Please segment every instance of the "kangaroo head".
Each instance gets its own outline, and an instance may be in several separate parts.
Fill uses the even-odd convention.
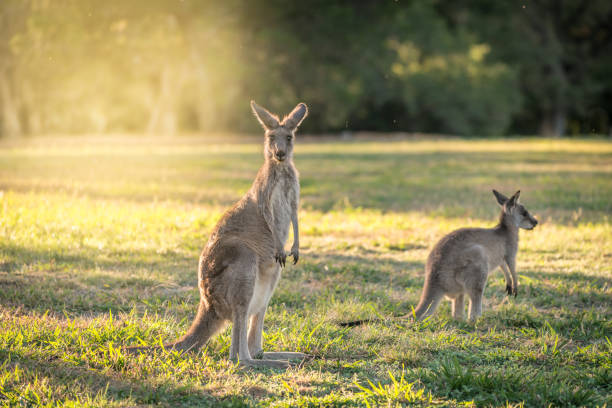
[[[533,229],[539,222],[532,216],[523,205],[519,203],[520,190],[515,193],[512,197],[508,198],[502,194],[495,190],[492,190],[498,202],[502,208],[502,212],[501,219],[503,223],[529,230]]]
[[[264,129],[266,138],[264,146],[265,146],[264,152],[266,160],[272,160],[278,162],[283,162],[288,159],[290,162],[293,152],[293,143],[296,129],[307,115],[308,111],[307,106],[303,103],[299,103],[290,114],[280,121],[278,117],[262,107],[251,101],[251,107],[254,114]]]

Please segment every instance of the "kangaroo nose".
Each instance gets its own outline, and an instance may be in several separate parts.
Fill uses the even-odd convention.
[[[533,219],[533,224],[535,227],[538,223],[538,220],[537,219]]]
[[[284,160],[286,153],[283,151],[278,151],[275,153],[275,157],[280,161]]]

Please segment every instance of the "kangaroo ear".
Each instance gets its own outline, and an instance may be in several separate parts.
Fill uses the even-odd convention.
[[[290,114],[286,116],[283,120],[282,125],[290,130],[295,130],[301,123],[308,113],[308,109],[305,103],[299,103]]]
[[[280,126],[278,118],[274,115],[264,108],[258,105],[253,101],[251,101],[251,108],[255,116],[258,120],[265,130],[271,130],[279,127]]]
[[[520,195],[520,190],[518,190],[509,200],[508,205],[509,207],[513,207],[514,206],[518,203]]]
[[[503,206],[508,200],[508,198],[494,189],[492,191],[496,198],[500,206]]]

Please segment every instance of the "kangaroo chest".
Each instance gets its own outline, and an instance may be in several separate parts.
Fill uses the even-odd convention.
[[[297,202],[297,190],[294,183],[290,180],[279,180],[273,188],[271,193],[270,200],[271,211],[275,232],[280,239],[282,243],[286,243],[291,222],[292,208],[292,203]]]
[[[516,242],[509,242],[503,241],[494,245],[490,245],[488,253],[489,271],[493,270],[505,263],[507,258],[514,258],[516,254],[516,249],[517,247]]]

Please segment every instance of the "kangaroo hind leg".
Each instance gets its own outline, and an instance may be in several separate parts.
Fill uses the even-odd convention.
[[[470,299],[469,310],[469,319],[473,321],[477,319],[482,313],[482,300],[487,278],[487,271],[485,265],[474,265],[471,272],[472,278],[467,286],[468,294]]]
[[[249,350],[252,358],[260,358],[264,360],[302,360],[308,358],[308,354],[297,352],[263,352],[262,344],[263,321],[265,314],[265,308],[258,313],[252,316],[251,319],[248,338]]]
[[[250,355],[248,333],[249,306],[253,297],[254,293],[257,270],[257,258],[255,254],[249,251],[243,251],[239,259],[229,266],[226,271],[227,275],[228,293],[227,303],[232,306],[232,319],[233,323],[232,332],[232,338],[230,352],[230,359],[234,361],[238,361],[240,365],[248,367],[267,367],[284,369],[289,367],[288,361],[270,360],[256,360]]]
[[[255,294],[255,296],[266,296],[263,306],[255,313],[251,315],[248,336],[248,347],[252,358],[260,358],[264,360],[302,360],[310,356],[306,354],[297,352],[263,352],[262,344],[263,336],[263,325],[266,311],[269,300],[272,295],[273,290],[276,285],[276,280],[272,279],[268,284],[270,285],[269,290],[266,294]],[[267,276],[274,276],[273,272]],[[275,272],[280,274],[280,271]]]
[[[234,361],[238,361],[240,365],[248,367],[267,367],[285,369],[289,367],[289,363],[286,361],[274,360],[257,360],[253,359],[249,352],[247,330],[247,318],[248,310],[245,308],[241,309],[235,310],[235,316],[233,320],[232,337],[232,343],[230,353],[230,358]]]
[[[458,320],[462,320],[464,316],[464,295],[462,292],[461,294],[456,296],[452,301],[452,314],[453,318]]]

